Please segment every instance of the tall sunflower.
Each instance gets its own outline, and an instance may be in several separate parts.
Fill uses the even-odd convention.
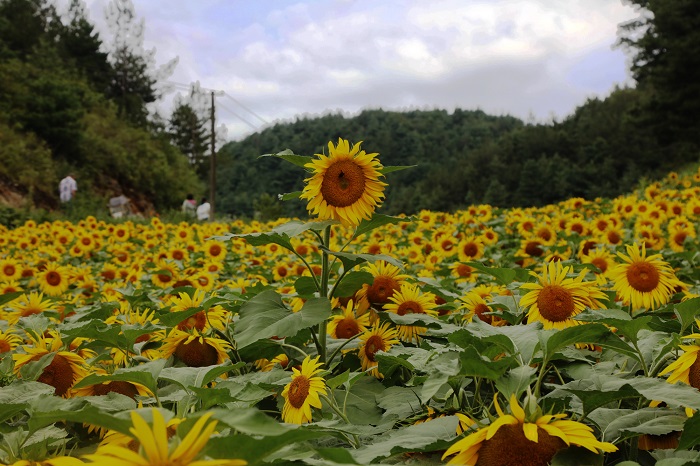
[[[471,466],[479,465],[500,466],[542,466],[548,464],[557,452],[570,446],[580,446],[598,454],[599,450],[605,452],[617,452],[617,447],[610,443],[598,441],[593,434],[592,428],[584,424],[566,419],[566,414],[542,415],[539,408],[528,416],[513,394],[510,399],[510,414],[505,414],[498,403],[496,394],[493,399],[499,417],[487,427],[483,427],[452,445],[444,454],[443,458],[456,454],[447,464]]]
[[[521,289],[529,290],[520,300],[520,306],[529,308],[528,317],[528,322],[541,321],[545,329],[561,329],[580,324],[572,318],[587,308],[598,309],[603,307],[599,299],[606,300],[606,295],[596,287],[595,282],[584,282],[586,270],[574,278],[566,276],[572,271],[572,267],[563,266],[561,262],[550,262],[543,265],[542,275],[531,272],[538,279],[538,283],[526,283],[521,285]]]
[[[312,359],[308,355],[302,363],[301,369],[292,368],[293,373],[291,382],[285,386],[281,394],[285,401],[282,413],[283,420],[288,423],[301,424],[312,421],[312,414],[311,407],[321,408],[320,394],[326,394],[327,390],[324,379],[316,374],[322,371],[322,363],[318,362],[319,357]]]
[[[151,426],[135,411],[130,412],[133,426],[130,431],[134,438],[140,440],[140,448],[137,453],[127,447],[111,444],[100,446],[94,454],[83,456],[94,464],[116,466],[173,466],[177,465],[200,466],[239,466],[247,464],[244,460],[231,459],[217,460],[195,459],[206,445],[209,439],[214,432],[217,421],[208,422],[213,413],[207,413],[198,419],[192,428],[177,446],[173,448],[169,443],[165,420],[159,410],[152,409],[153,421]]]
[[[436,305],[435,300],[435,296],[431,293],[421,293],[418,286],[406,283],[402,285],[400,291],[392,295],[389,299],[392,302],[384,306],[385,310],[399,315],[414,314],[426,314],[436,318],[438,313],[435,309]],[[397,333],[402,341],[419,343],[421,335],[428,331],[425,327],[410,325],[397,325]]]
[[[646,255],[646,248],[644,244],[640,245],[636,244],[626,246],[627,254],[618,253],[619,257],[624,261],[613,268],[609,277],[614,283],[614,289],[625,305],[631,304],[634,309],[645,308],[654,309],[667,303],[677,287],[681,287],[683,283],[679,281],[670,265],[662,259],[661,254]]]
[[[380,351],[388,351],[392,346],[400,343],[396,329],[391,327],[389,321],[382,324],[377,322],[372,327],[360,336],[359,357],[364,371],[369,371],[369,374],[377,378],[382,378],[383,376],[378,370],[378,363],[375,358],[376,353]]]
[[[340,139],[335,147],[332,142],[328,143],[329,155],[315,154],[318,158],[305,165],[314,173],[310,178],[305,179],[306,184],[299,198],[308,200],[307,210],[323,219],[334,219],[349,227],[356,226],[364,219],[370,219],[375,209],[383,202],[385,183],[380,181],[382,166],[377,157],[377,153],[366,154],[364,150],[360,150],[360,142],[350,147],[348,140]]]

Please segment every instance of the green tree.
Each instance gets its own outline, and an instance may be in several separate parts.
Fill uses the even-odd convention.
[[[206,154],[208,149],[209,137],[209,133],[207,127],[208,120],[200,116],[191,105],[183,101],[177,102],[169,121],[169,127],[168,131],[172,142],[187,158],[202,180],[207,176],[209,169]]]
[[[647,93],[647,100],[643,103],[644,117],[641,122],[653,131],[662,146],[671,148],[665,156],[678,160],[684,156],[695,156],[700,144],[700,11],[697,0],[627,0],[628,3],[636,7],[640,14],[638,18],[623,24],[620,29],[619,43],[628,49],[632,57],[631,71],[640,88]]]

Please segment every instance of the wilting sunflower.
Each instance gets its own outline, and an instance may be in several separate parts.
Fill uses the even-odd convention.
[[[247,464],[244,460],[195,460],[207,443],[215,429],[217,421],[207,422],[213,413],[207,413],[200,417],[189,432],[174,449],[169,444],[166,424],[162,414],[156,409],[152,410],[153,422],[151,427],[136,411],[131,411],[132,426],[130,431],[134,438],[139,440],[140,448],[137,453],[126,447],[113,444],[101,445],[94,454],[83,456],[94,464],[116,466],[159,466],[172,465],[205,466],[239,466]]]
[[[633,309],[645,308],[654,309],[667,303],[677,287],[684,285],[678,280],[671,266],[663,260],[661,254],[646,255],[646,248],[644,244],[640,245],[636,244],[626,246],[628,255],[618,252],[618,256],[625,262],[615,266],[611,272],[610,277],[613,281],[615,290],[625,305],[631,304]]]
[[[354,144],[351,149],[348,140],[340,139],[335,147],[332,142],[328,143],[329,155],[316,154],[317,158],[304,166],[312,170],[313,175],[305,180],[306,184],[299,199],[308,199],[307,209],[321,219],[334,219],[349,227],[358,225],[364,219],[369,219],[383,200],[386,183],[380,181],[382,166],[377,157],[377,153],[366,154],[364,150],[360,150],[360,143]]]
[[[203,367],[222,363],[229,358],[226,350],[231,349],[230,343],[218,338],[202,335],[195,330],[190,334],[174,328],[164,340],[161,349],[162,357],[167,358],[174,354],[175,357],[189,367]]]
[[[45,293],[50,296],[59,296],[67,290],[69,285],[68,278],[68,272],[66,268],[54,263],[48,263],[42,273],[37,274],[37,279],[41,289]]]
[[[566,419],[566,414],[542,415],[538,406],[537,411],[526,416],[525,410],[520,406],[514,394],[510,399],[510,410],[512,414],[505,414],[498,403],[496,393],[494,403],[499,417],[487,427],[483,427],[452,445],[443,455],[443,459],[451,455],[458,454],[447,463],[468,466],[482,465],[497,466],[540,466],[549,464],[557,452],[570,446],[581,446],[599,455],[599,450],[605,452],[617,452],[617,447],[610,443],[598,441],[593,434],[592,428],[584,424]]]
[[[389,298],[391,303],[384,305],[385,310],[399,315],[414,314],[426,314],[436,318],[438,313],[435,309],[436,305],[435,300],[435,296],[431,293],[421,293],[418,286],[406,283],[402,285],[400,291],[394,294]],[[407,342],[411,342],[415,340],[416,344],[420,342],[420,336],[426,332],[428,328],[412,325],[397,325],[397,332],[401,340]]]
[[[561,262],[550,262],[543,265],[542,275],[538,275],[534,272],[529,272],[538,279],[538,283],[526,283],[521,285],[521,289],[529,290],[520,300],[520,306],[529,307],[528,322],[541,321],[545,329],[561,329],[581,323],[572,318],[588,308],[595,309],[604,308],[599,299],[606,299],[606,295],[596,287],[595,282],[584,282],[586,271],[582,271],[576,278],[566,277],[572,271],[572,267],[563,266]]]
[[[364,371],[369,371],[368,373],[377,378],[382,378],[383,376],[378,370],[378,363],[375,358],[376,353],[380,351],[388,351],[392,346],[400,343],[396,329],[391,327],[389,321],[382,324],[376,322],[372,327],[360,336],[359,357]]]
[[[370,324],[369,319],[369,315],[365,314],[358,316],[355,315],[354,304],[351,299],[340,315],[333,316],[329,322],[328,327],[328,333],[334,338],[347,339],[365,331]]]
[[[45,367],[37,381],[55,387],[55,395],[67,397],[71,395],[71,389],[75,383],[88,375],[85,359],[74,353],[64,350],[64,345],[57,333],[52,333],[47,337],[42,335],[38,338],[30,337],[32,345],[23,345],[24,354],[18,353],[12,354],[15,362],[14,370],[16,374],[20,375],[20,369],[28,363],[36,361],[49,354],[53,355],[51,363]]]
[[[308,355],[302,363],[301,369],[292,368],[293,373],[291,382],[285,386],[281,394],[285,401],[282,413],[283,421],[288,423],[301,424],[312,421],[312,414],[311,407],[321,408],[320,394],[327,394],[324,378],[316,375],[322,371],[322,363],[318,362],[319,357],[312,359]]]

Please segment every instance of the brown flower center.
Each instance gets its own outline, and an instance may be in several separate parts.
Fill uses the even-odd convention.
[[[473,269],[467,265],[465,264],[459,264],[456,269],[458,276],[463,277],[470,277],[472,273]]]
[[[621,238],[619,234],[615,231],[609,231],[607,234],[607,238],[610,243],[613,244],[618,244],[621,240]]]
[[[542,255],[544,252],[542,248],[540,247],[540,243],[535,241],[531,241],[526,244],[525,249],[526,254],[530,256],[538,257]]]
[[[56,286],[60,285],[61,281],[61,275],[58,273],[54,271],[49,271],[46,275],[45,279],[47,283],[51,286]]]
[[[554,455],[566,445],[562,439],[550,435],[542,428],[537,427],[538,438],[537,442],[532,442],[526,438],[523,431],[522,424],[506,425],[499,428],[495,435],[490,439],[483,442],[478,452],[477,466],[545,466],[550,463]]]
[[[606,260],[602,258],[595,258],[591,260],[591,263],[597,267],[601,270],[601,273],[604,273],[607,269],[608,265]]]
[[[207,319],[204,311],[200,311],[179,323],[177,327],[181,330],[186,330],[194,328],[201,332],[205,327]]]
[[[367,341],[365,345],[365,354],[368,360],[375,363],[375,354],[380,351],[385,351],[386,347],[385,343],[381,336],[377,335],[372,335]]]
[[[380,305],[388,302],[388,298],[392,296],[394,292],[400,289],[399,283],[393,278],[386,276],[378,276],[374,278],[373,284],[368,288],[367,296],[370,302],[375,305],[380,304]]]
[[[648,292],[654,290],[658,286],[660,277],[657,269],[651,264],[647,262],[636,262],[631,264],[627,270],[626,276],[631,287],[640,292]]]
[[[351,317],[343,319],[339,321],[336,327],[336,334],[337,338],[342,338],[346,339],[354,336],[360,332],[359,326],[356,320]]]
[[[696,358],[696,359],[689,369],[689,384],[696,389],[700,389],[700,358]]]
[[[424,314],[425,312],[421,305],[414,301],[403,301],[399,306],[397,310],[397,314],[401,315],[410,314]]]
[[[537,302],[540,314],[546,319],[552,322],[561,322],[571,317],[575,310],[574,301],[571,292],[559,285],[545,285],[538,295]]]
[[[491,324],[493,319],[491,314],[487,314],[493,311],[484,303],[479,303],[475,306],[474,311],[478,318],[484,322]]]
[[[112,392],[121,394],[130,397],[128,398],[134,399],[138,392],[136,388],[132,383],[123,381],[113,381],[106,383],[93,386],[93,391],[95,396],[102,396]]]
[[[552,237],[552,233],[549,229],[545,228],[541,228],[543,229],[538,230],[537,235],[539,237],[546,241],[549,241]]]
[[[333,163],[326,171],[324,175],[320,191],[327,204],[334,207],[345,207],[353,204],[361,198],[365,190],[365,175],[362,169],[358,164],[351,160],[340,160]]]
[[[210,246],[209,251],[210,255],[214,257],[215,257],[221,254],[222,250],[221,246],[216,244]]]
[[[8,342],[4,340],[0,340],[0,354],[8,352],[12,349],[9,343],[10,342]]]
[[[462,251],[465,256],[470,257],[476,257],[478,254],[479,250],[478,245],[473,242],[468,242],[462,247]]]
[[[3,273],[7,276],[12,276],[15,274],[16,270],[15,266],[10,264],[6,264],[3,269]]]
[[[183,343],[179,344],[174,354],[181,361],[189,367],[203,367],[216,364],[218,360],[217,350],[206,342],[200,342],[199,337],[187,343]]]
[[[47,384],[55,388],[55,395],[62,396],[72,387],[74,374],[70,363],[65,357],[59,354],[55,354],[51,363],[43,370],[41,375],[36,381]],[[32,357],[31,361],[35,361],[44,356],[43,354]]]
[[[173,278],[169,275],[165,274],[157,274],[159,281],[163,283],[167,283],[171,281],[172,279]]]
[[[673,236],[673,240],[675,244],[679,245],[683,245],[684,242],[688,234],[682,231],[677,233]]]
[[[184,258],[184,252],[180,250],[174,250],[172,253],[172,258],[176,260],[183,260]]]
[[[305,375],[299,375],[291,381],[287,394],[287,398],[289,402],[293,407],[298,409],[302,407],[309,394],[310,385],[310,381]]]

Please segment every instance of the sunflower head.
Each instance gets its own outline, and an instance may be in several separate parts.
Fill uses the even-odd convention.
[[[357,226],[364,219],[369,219],[375,210],[383,202],[385,183],[380,181],[382,166],[377,157],[377,153],[368,154],[360,148],[361,141],[350,147],[348,140],[340,139],[335,147],[332,142],[328,143],[329,155],[315,154],[318,158],[305,165],[313,174],[308,178],[300,198],[308,200],[307,210],[322,219],[332,219],[340,221],[344,226]]]
[[[323,363],[319,362],[319,357],[312,359],[307,355],[302,364],[300,369],[293,368],[293,373],[291,382],[285,386],[281,394],[285,401],[282,414],[284,422],[299,424],[307,423],[312,421],[312,407],[319,408],[322,406],[320,398],[321,394],[325,395],[327,391],[324,379],[317,374],[323,371]]]

